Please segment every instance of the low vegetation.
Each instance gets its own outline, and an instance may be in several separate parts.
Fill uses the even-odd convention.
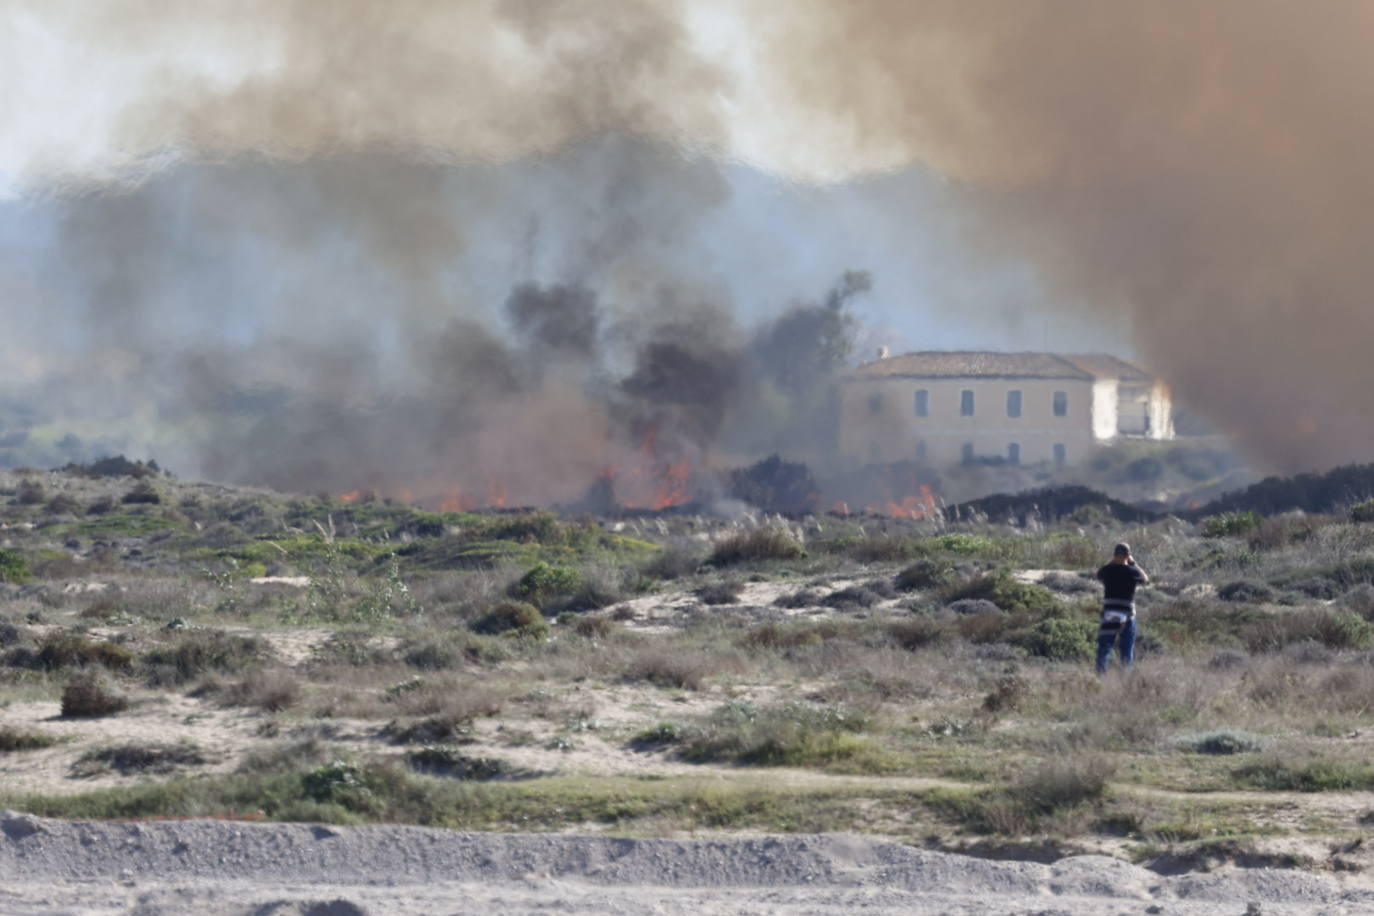
[[[1273,486],[1185,518],[1142,512],[1129,518],[1096,494],[1039,493],[966,507],[957,521],[831,516],[729,521],[685,514],[594,519],[539,512],[440,513],[366,497],[350,501],[195,486],[132,463],[102,473],[75,470],[29,477],[0,471],[0,749],[7,766],[37,762],[25,789],[0,788],[0,805],[65,816],[241,815],[340,823],[409,822],[476,829],[874,831],[952,846],[1079,842],[1131,856],[1203,857],[1268,836],[1355,837],[1363,827],[1345,795],[1373,790],[1374,532],[1364,490],[1310,515],[1260,505]],[[1117,540],[1129,540],[1154,581],[1140,599],[1136,669],[1096,678],[1097,568]],[[1137,453],[1094,474],[1147,474]],[[1081,499],[1059,518],[1038,505],[1052,497]],[[1292,809],[1292,792],[1313,800],[1312,813]]]

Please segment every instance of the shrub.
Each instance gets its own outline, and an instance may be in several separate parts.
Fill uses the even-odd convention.
[[[336,760],[301,776],[301,787],[305,795],[318,802],[342,801],[348,796],[354,796],[369,793],[368,789],[357,766],[349,762]]]
[[[980,599],[990,601],[1003,611],[1040,615],[1052,613],[1060,608],[1059,601],[1052,592],[1042,586],[1021,582],[1005,571],[977,575],[968,581],[954,585],[942,591],[941,596],[945,602],[968,599]]]
[[[71,667],[84,667],[92,665],[99,665],[111,670],[123,671],[132,667],[134,656],[132,652],[124,647],[110,642],[88,640],[78,634],[68,634],[50,636],[41,646],[37,655],[37,664],[48,670]]]
[[[180,766],[205,764],[209,761],[195,744],[188,742],[173,744],[158,743],[146,744],[120,744],[90,751],[80,756],[73,765],[73,774],[79,777],[95,776],[112,769],[121,774],[140,773],[166,774],[174,771]]]
[[[46,492],[42,483],[38,480],[26,479],[19,484],[16,493],[16,502],[21,505],[37,505],[43,503],[46,498]]]
[[[1204,538],[1213,538],[1243,536],[1259,526],[1263,520],[1261,515],[1254,511],[1239,511],[1225,513],[1201,519],[1201,533]]]
[[[720,581],[722,582],[709,583],[698,588],[694,592],[697,598],[707,605],[724,605],[736,603],[745,585],[738,581]]]
[[[783,528],[767,526],[728,537],[717,544],[708,559],[709,564],[715,566],[726,566],[740,563],[770,560],[794,560],[806,556],[804,547]]]
[[[541,638],[548,635],[549,625],[539,610],[531,604],[516,602],[502,602],[494,607],[487,613],[473,622],[469,627],[476,633],[491,635],[500,635],[527,636],[533,638]]]
[[[944,626],[929,617],[920,616],[891,622],[886,626],[886,632],[891,641],[905,650],[912,651],[945,640],[950,635]]]
[[[1038,767],[1009,787],[1008,794],[1013,800],[1021,803],[1037,814],[1049,814],[1100,799],[1104,796],[1115,767],[1107,758],[1093,756],[1079,759],[1053,759]]]
[[[853,733],[864,730],[868,722],[865,717],[843,707],[814,707],[796,702],[760,709],[745,701],[734,701],[718,708],[707,721],[688,730],[681,740],[681,757],[692,762],[730,761],[741,764],[769,766],[799,766],[832,764],[868,751],[868,742],[855,738]]]
[[[1356,504],[1350,508],[1349,515],[1351,521],[1357,523],[1365,523],[1374,522],[1374,499],[1368,499]]]
[[[1215,651],[1208,662],[1208,667],[1218,670],[1228,670],[1243,667],[1250,662],[1250,655],[1243,650],[1224,648]]]
[[[970,616],[982,614],[996,615],[1000,618],[1004,616],[1002,610],[994,603],[985,599],[958,599],[947,604],[945,609],[962,616]]]
[[[144,655],[143,664],[151,686],[175,686],[183,684],[209,673],[238,674],[257,667],[272,656],[270,645],[260,637],[235,634],[214,630],[188,632],[170,646],[149,651]]]
[[[774,606],[785,609],[801,609],[820,605],[822,597],[817,591],[810,589],[804,589],[794,592],[786,593],[778,596],[774,602]]]
[[[59,741],[56,737],[42,732],[34,731],[6,725],[0,727],[0,752],[11,752],[40,749],[52,746]]]
[[[219,702],[227,706],[248,706],[271,712],[279,712],[294,706],[301,698],[302,684],[288,671],[277,670],[264,673],[238,682],[220,692]]]
[[[125,493],[120,502],[126,504],[160,504],[162,500],[161,492],[151,480],[146,478],[141,480]]]
[[[584,615],[578,617],[573,624],[573,629],[576,634],[588,639],[605,640],[621,629],[617,623],[607,616],[597,615]]]
[[[1013,672],[1009,672],[999,677],[993,688],[984,698],[982,705],[983,710],[990,713],[997,713],[1015,710],[1020,706],[1029,692],[1029,684],[1025,678]]]
[[[1374,621],[1374,585],[1360,584],[1352,588],[1341,597],[1340,605],[1367,620]]]
[[[1231,730],[1219,730],[1211,732],[1182,736],[1177,740],[1181,747],[1198,754],[1219,755],[1228,755],[1257,752],[1263,749],[1264,742],[1261,738],[1245,731]]]
[[[1239,601],[1260,603],[1272,601],[1275,596],[1273,589],[1262,583],[1244,580],[1240,580],[1225,584],[1217,589],[1217,597],[1225,601]]]
[[[114,714],[129,707],[128,697],[110,682],[109,678],[94,670],[77,672],[69,678],[61,696],[61,715],[71,717],[96,717]]]
[[[824,606],[839,609],[850,609],[867,608],[876,604],[881,600],[881,596],[867,586],[855,585],[834,591],[821,601]]]
[[[645,747],[673,743],[681,739],[684,729],[677,724],[672,722],[661,722],[636,734],[630,741],[631,747]]]
[[[644,680],[659,686],[695,690],[701,689],[707,678],[721,670],[721,659],[711,653],[698,649],[671,649],[666,647],[650,646],[636,653],[630,660],[625,670],[625,677],[635,680]]]
[[[1098,591],[1100,586],[1095,579],[1090,579],[1084,576],[1073,573],[1056,570],[1045,575],[1041,581],[1041,585],[1054,591],[1071,594],[1079,594],[1094,593]]]
[[[663,580],[673,580],[694,574],[703,564],[705,557],[698,552],[673,548],[667,548],[658,553],[654,558],[641,568],[644,575]]]
[[[901,591],[910,591],[945,587],[954,578],[954,569],[947,563],[936,560],[920,560],[899,572],[894,578],[894,587]]]
[[[1071,661],[1087,659],[1093,657],[1098,631],[1097,623],[1081,618],[1068,619],[1054,618],[1038,622],[1021,641],[1025,648],[1035,655],[1058,661]]]
[[[515,584],[511,590],[512,596],[521,598],[538,607],[543,607],[551,603],[556,599],[571,596],[583,587],[583,578],[579,571],[570,567],[554,566],[540,562],[527,571]]]
[[[876,536],[878,537],[843,537],[834,539],[825,545],[828,551],[845,555],[861,563],[897,562],[909,560],[928,551],[924,541],[909,537]]]
[[[431,638],[404,647],[401,654],[402,660],[408,665],[416,669],[432,671],[455,667],[461,663],[463,657],[462,653],[452,640],[440,638]]]
[[[409,752],[406,756],[409,767],[418,772],[463,780],[490,780],[507,773],[507,765],[499,759],[467,756],[454,746],[444,745],[435,745],[420,748]]]
[[[68,515],[79,516],[84,514],[84,507],[78,500],[66,494],[59,494],[48,501],[44,510],[51,515]]]
[[[0,548],[0,582],[21,583],[28,581],[31,575],[29,567],[22,554],[15,550]]]

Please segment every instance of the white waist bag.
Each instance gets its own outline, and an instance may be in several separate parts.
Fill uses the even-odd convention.
[[[1120,630],[1130,621],[1131,617],[1129,612],[1113,609],[1103,610],[1100,627],[1102,630]]]

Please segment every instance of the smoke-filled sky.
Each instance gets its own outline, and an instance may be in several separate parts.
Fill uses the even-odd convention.
[[[1374,6],[1363,2],[984,0],[797,0],[783,4],[696,0],[334,0],[108,0],[12,0],[0,14],[0,277],[7,389],[35,387],[73,417],[125,415],[151,446],[194,441],[182,464],[204,473],[277,482],[342,481],[347,460],[375,475],[407,434],[425,474],[548,451],[551,417],[565,424],[558,443],[603,435],[644,387],[625,387],[650,345],[697,330],[688,376],[746,349],[754,325],[819,296],[848,267],[873,271],[874,291],[854,302],[875,341],[910,347],[1105,348],[1138,356],[1172,382],[1180,395],[1276,469],[1297,469],[1372,458],[1374,430],[1365,402],[1372,231]],[[580,353],[552,352],[511,292],[532,282],[559,315],[591,296]],[[263,401],[254,429],[212,428],[227,398],[241,418],[255,395]],[[599,444],[568,445],[570,479],[594,470]],[[700,396],[732,401],[724,381]]]

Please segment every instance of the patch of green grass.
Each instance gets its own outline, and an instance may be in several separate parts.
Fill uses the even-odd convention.
[[[0,582],[21,583],[28,581],[31,576],[29,567],[23,555],[16,550],[0,548]]]
[[[878,772],[899,767],[901,762],[868,739],[855,734],[868,726],[867,717],[842,707],[817,707],[796,703],[760,708],[746,702],[736,701],[720,706],[708,720],[686,731],[681,740],[680,757],[693,762],[725,761],[746,765],[839,768],[855,771]]]
[[[1367,760],[1321,757],[1314,754],[1287,755],[1273,754],[1237,767],[1232,773],[1234,779],[1243,786],[1270,791],[1322,792],[1327,791],[1374,791],[1374,764]]]
[[[469,830],[550,831],[591,824],[628,832],[641,824],[656,833],[704,828],[809,833],[859,830],[878,824],[894,832],[909,824],[909,812],[919,809],[920,794],[909,791],[847,787],[805,790],[763,782],[723,785],[717,780],[554,777],[513,783],[449,779],[411,774],[402,766],[335,761],[314,769],[262,773],[252,772],[198,779],[176,778],[129,787],[58,796],[0,796],[0,806],[25,810],[44,817],[98,818],[229,815],[262,812],[269,820],[337,823],[407,823]]]
[[[89,518],[68,526],[59,526],[68,533],[83,537],[98,538],[116,536],[136,537],[149,535],[165,530],[180,529],[184,527],[182,523],[160,515],[148,513],[117,513],[95,518]]]

